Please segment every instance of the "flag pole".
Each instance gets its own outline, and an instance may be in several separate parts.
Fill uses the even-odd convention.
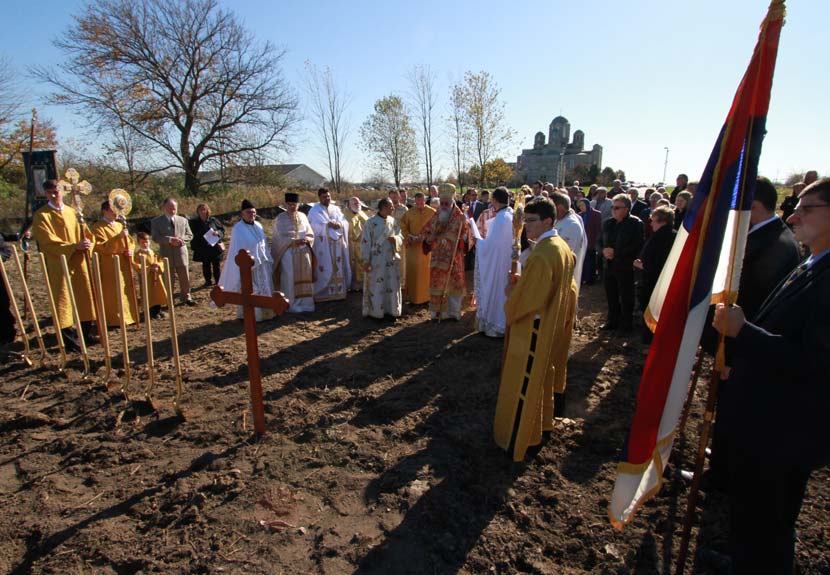
[[[700,434],[692,484],[689,492],[685,519],[676,566],[675,575],[683,575],[685,568],[689,548],[705,458],[705,451],[708,443],[717,402],[719,385],[727,368],[725,364],[725,337],[722,331],[719,335],[716,354],[710,380],[704,418]],[[743,218],[737,218],[731,230],[732,238],[723,294],[724,302],[733,307],[737,300],[737,291],[733,289],[734,272],[736,265],[742,265],[742,261],[737,263],[738,243],[742,227],[747,225]],[[737,205],[743,206],[748,184],[753,191],[755,182],[747,182],[747,173],[751,163],[745,159],[754,157],[750,147],[753,141],[754,122],[749,121],[746,147],[743,151],[743,160],[738,178],[739,189]],[[759,59],[763,58],[768,26],[774,18],[783,18],[784,0],[772,0],[762,26],[756,49],[759,54]],[[761,74],[757,74],[754,79],[755,83],[751,92],[750,109],[756,110]],[[712,181],[711,189],[717,189],[724,183],[718,179]],[[772,53],[774,63],[776,54]],[[716,169],[715,174],[722,173]],[[723,160],[722,154],[719,163]]]

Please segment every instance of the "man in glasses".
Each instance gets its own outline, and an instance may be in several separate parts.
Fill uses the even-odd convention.
[[[631,200],[627,194],[618,194],[612,198],[612,217],[604,223],[600,242],[606,267],[605,282],[608,310],[606,323],[602,326],[603,330],[618,330],[624,333],[631,332],[633,323],[634,297],[634,278],[633,263],[640,253],[644,239],[643,223],[640,219],[630,214]]]
[[[528,446],[540,443],[543,431],[553,430],[554,404],[554,388],[556,376],[565,366],[572,322],[568,322],[568,315],[573,309],[575,255],[554,228],[556,212],[553,202],[545,198],[531,200],[525,207],[524,223],[528,239],[533,242],[530,254],[522,269],[521,276],[513,276],[505,309],[507,327],[503,367],[494,423],[494,437],[497,445],[511,452],[514,461],[522,461]]]
[[[718,303],[713,326],[727,337],[730,367],[725,375],[729,382],[730,393],[721,399],[719,410],[727,426],[729,471],[730,535],[732,573],[791,573],[794,554],[795,526],[811,471],[830,462],[830,432],[825,417],[830,409],[830,227],[830,178],[822,178],[802,191],[793,214],[788,218],[796,238],[809,249],[810,255],[772,291],[750,324],[740,306],[727,307]]]

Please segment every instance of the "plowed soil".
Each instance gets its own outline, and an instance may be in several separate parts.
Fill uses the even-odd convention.
[[[176,307],[185,387],[183,421],[173,410],[174,380],[169,320],[153,320],[157,383],[153,395],[158,412],[141,400],[149,378],[145,332],[130,328],[131,403],[121,395],[124,360],[118,330],[112,331],[114,373],[107,384],[100,345],[91,349],[94,377],[82,382],[79,355],[71,354],[66,378],[57,374],[58,354],[52,337],[45,369],[31,368],[13,359],[0,366],[0,573],[104,574],[177,573],[312,574],[673,573],[688,489],[672,478],[622,533],[610,527],[606,514],[617,460],[629,426],[645,356],[635,335],[628,340],[599,334],[605,306],[601,285],[583,288],[568,375],[566,416],[542,446],[531,450],[523,463],[513,463],[491,440],[503,342],[473,333],[473,313],[467,310],[461,322],[430,322],[424,306],[409,307],[397,322],[361,318],[359,293],[342,302],[321,304],[306,316],[285,316],[258,325],[268,433],[253,438],[244,332],[233,308],[210,309],[207,289],[196,290],[197,308]],[[801,573],[830,573],[830,497],[827,470],[814,474],[799,522],[798,562]],[[703,497],[707,509],[693,534],[693,545],[725,548],[724,502]],[[703,401],[700,385],[686,434],[668,470],[691,467]],[[47,310],[38,268],[34,265],[30,280],[37,310]],[[690,558],[688,572],[707,573]],[[194,286],[201,284],[201,272],[193,267]]]

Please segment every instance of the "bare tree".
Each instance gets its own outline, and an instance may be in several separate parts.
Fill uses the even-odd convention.
[[[514,134],[513,130],[505,125],[504,112],[505,104],[499,100],[500,90],[488,72],[481,71],[477,74],[467,71],[463,83],[459,85],[463,112],[464,134],[476,156],[480,172],[480,184],[485,185],[487,181],[486,165],[504,145],[510,142]]]
[[[18,84],[18,76],[15,72],[10,59],[3,54],[0,58],[0,133],[4,133],[21,117],[22,99]]]
[[[152,144],[125,124],[112,124],[105,127],[100,126],[98,132],[102,137],[110,139],[103,146],[104,151],[111,156],[120,157],[126,170],[127,180],[126,189],[134,193],[145,180],[153,173],[163,170],[165,168],[146,168],[148,158],[152,156]]]
[[[305,78],[308,95],[312,121],[324,143],[326,158],[331,180],[337,194],[342,192],[342,183],[341,168],[344,147],[349,130],[348,122],[344,115],[350,99],[343,89],[336,84],[330,68],[326,67],[321,71],[310,61],[306,61],[305,66],[306,71]]]
[[[391,173],[396,187],[400,187],[404,177],[417,175],[417,146],[415,142],[415,132],[411,125],[411,117],[402,99],[398,96],[390,95],[375,102],[374,111],[361,127],[361,135],[364,149],[374,156],[380,169]]]
[[[424,160],[427,186],[431,186],[433,182],[432,133],[433,113],[437,103],[437,95],[434,90],[435,76],[427,66],[415,66],[408,74],[411,90],[411,95],[419,123],[419,129]]]
[[[94,0],[75,21],[77,25],[71,34],[60,35],[55,43],[70,59],[60,70],[36,67],[34,74],[56,88],[49,102],[69,105],[97,122],[118,122],[166,153],[170,166],[179,166],[185,171],[185,188],[191,195],[199,192],[199,173],[204,164],[216,164],[222,156],[243,160],[254,152],[287,149],[290,130],[297,120],[297,101],[281,74],[280,63],[284,53],[268,43],[257,43],[231,12],[219,8],[217,0]]]
[[[452,142],[452,149],[453,167],[455,171],[459,186],[463,192],[466,155],[466,147],[468,139],[465,135],[464,108],[464,94],[462,86],[459,84],[451,86],[450,99],[450,113],[447,119],[448,127]]]

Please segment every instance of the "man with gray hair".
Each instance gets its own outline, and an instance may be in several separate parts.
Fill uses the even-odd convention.
[[[187,305],[192,306],[197,305],[190,293],[191,284],[189,274],[189,257],[187,245],[192,240],[193,235],[186,218],[178,215],[177,201],[173,197],[169,197],[164,200],[162,207],[165,213],[151,220],[151,232],[152,238],[159,246],[159,256],[169,258],[171,269],[179,279],[181,300]],[[171,283],[173,278],[171,272]]]
[[[606,187],[601,186],[596,189],[594,197],[591,202],[591,207],[599,211],[601,215],[601,220],[603,223],[610,219],[612,214],[612,202],[607,197],[608,191]]]
[[[433,216],[422,230],[421,236],[431,252],[430,265],[429,310],[431,319],[440,319],[447,318],[461,320],[462,300],[466,292],[466,282],[464,270],[464,247],[467,243],[469,232],[465,216],[459,207],[455,205],[456,189],[453,184],[445,183],[440,186],[438,212]]]
[[[550,198],[554,204],[556,213],[556,220],[553,226],[560,236],[569,246],[575,257],[574,278],[581,278],[582,271],[587,245],[587,239],[582,220],[571,208],[570,196],[562,192],[554,192]],[[581,282],[576,281],[577,293]]]
[[[612,188],[607,194],[609,198],[613,199],[619,193],[623,192],[622,183],[620,179],[614,179],[613,182]]]
[[[348,199],[348,209],[344,210],[344,215],[348,224],[348,248],[350,269],[352,270],[350,284],[347,288],[352,291],[362,291],[363,285],[363,267],[361,264],[361,245],[364,225],[369,220],[369,216],[363,211],[363,204],[357,195]]]
[[[642,222],[630,214],[631,201],[627,194],[619,194],[613,198],[613,218],[604,223],[601,237],[602,255],[606,262],[605,285],[608,307],[608,314],[606,322],[602,327],[603,330],[620,330],[624,332],[631,332],[633,325],[634,295],[634,284],[633,263],[642,248],[644,235]]]

